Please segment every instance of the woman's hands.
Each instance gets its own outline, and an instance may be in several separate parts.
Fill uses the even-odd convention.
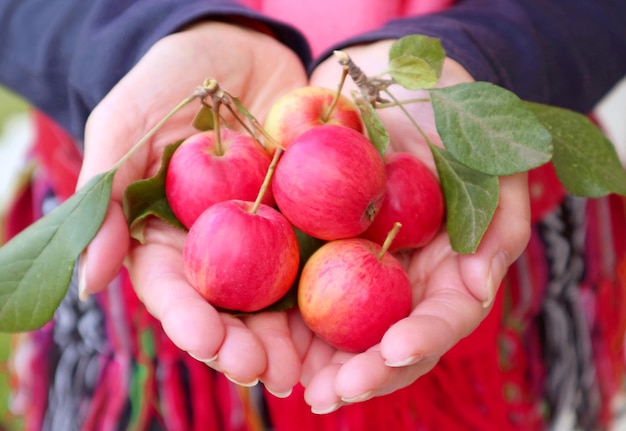
[[[297,310],[238,318],[215,310],[187,283],[182,268],[183,233],[157,220],[150,220],[145,227],[145,244],[128,243],[128,232],[121,208],[122,193],[131,182],[154,175],[159,168],[163,146],[194,133],[190,123],[199,106],[193,103],[165,124],[156,136],[118,171],[114,180],[112,200],[104,225],[85,253],[79,270],[82,295],[104,290],[125,261],[138,296],[177,346],[241,384],[250,385],[260,379],[270,391],[283,397],[300,379],[306,387],[305,400],[319,413],[332,411],[345,403],[361,401],[405,387],[430,370],[447,350],[469,333],[483,320],[510,263],[524,250],[529,237],[529,209],[525,174],[501,179],[501,199],[493,221],[475,255],[459,255],[452,251],[447,235],[443,229],[431,243],[419,251],[401,256],[414,287],[414,308],[411,315],[388,330],[380,344],[359,355],[338,351],[314,336],[303,323]],[[239,97],[242,103],[261,120],[275,99],[287,90],[308,84],[305,73],[296,55],[268,36],[223,23],[202,23],[159,41],[95,109],[87,123],[84,164],[79,181],[81,185],[97,173],[110,169],[145,133],[208,77],[215,78],[226,91]],[[415,129],[399,109],[385,109],[380,114],[390,133],[392,151],[412,151],[434,168],[431,153]],[[390,40],[346,50],[365,73],[374,74],[386,69]],[[412,104],[407,107],[434,144],[440,145],[429,104]],[[331,58],[317,68],[309,83],[335,88],[342,70]],[[446,59],[441,85],[471,81],[471,77],[457,63]],[[414,96],[396,86],[391,89],[400,100]]]
[[[160,166],[163,147],[196,132],[190,125],[200,103],[192,103],[174,117],[137,153],[119,169],[114,179],[112,199],[107,216],[101,229],[84,254],[80,267],[80,287],[82,296],[103,290],[115,276],[125,261],[138,296],[152,314],[161,321],[165,331],[177,346],[241,384],[250,385],[261,379],[270,390],[277,393],[288,393],[300,378],[300,361],[289,332],[286,312],[239,318],[215,310],[186,282],[182,267],[182,247],[185,234],[157,220],[150,220],[145,227],[145,244],[128,243],[128,231],[121,207],[122,195],[127,186],[136,180],[154,175]],[[119,83],[93,111],[86,128],[84,162],[79,180],[79,187],[96,174],[108,170],[150,129],[208,78],[215,78],[226,91],[240,98],[241,102],[262,121],[272,102],[284,92],[306,84],[306,76],[302,64],[293,52],[268,35],[223,23],[201,23],[160,40]]]
[[[525,173],[500,179],[501,194],[498,208],[477,252],[472,255],[460,255],[452,250],[447,233],[443,229],[430,244],[415,252],[399,256],[405,264],[414,289],[414,307],[411,315],[392,326],[384,336],[381,343],[360,354],[351,354],[336,350],[315,337],[309,346],[298,346],[299,351],[306,351],[303,360],[303,382],[306,387],[305,398],[315,412],[331,412],[344,404],[356,402],[393,392],[410,384],[434,367],[443,354],[478,326],[489,310],[497,289],[509,266],[524,250],[530,235],[529,200]],[[428,147],[404,114],[397,107],[381,110],[380,115],[391,136],[391,151],[414,152],[435,170],[432,156]],[[345,50],[357,64],[370,76],[386,70],[389,47],[393,41],[384,41]],[[440,145],[430,104],[420,103],[406,106],[433,144]],[[331,58],[319,66],[312,76],[311,84],[335,87],[340,71],[335,59]],[[439,86],[446,86],[473,80],[462,67],[447,58]],[[389,88],[400,101],[418,96],[396,86]],[[294,321],[295,326],[304,324]]]

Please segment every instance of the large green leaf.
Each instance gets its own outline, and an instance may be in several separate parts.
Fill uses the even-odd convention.
[[[53,211],[30,226],[15,237],[0,249],[0,332],[15,332],[35,329],[40,327],[50,320],[67,291],[72,277],[77,258],[96,234],[102,223],[108,207],[111,191],[114,172],[110,171],[95,177],[79,191]]]
[[[626,171],[620,161],[614,146],[604,134],[585,116],[570,110],[542,104],[526,102],[530,109],[550,132],[553,138],[554,153],[552,161],[558,177],[567,190],[574,195],[589,197],[597,197],[612,193],[626,195]]]
[[[177,148],[182,144],[183,140],[177,142],[169,145],[164,148],[160,169],[154,177],[146,179],[139,180],[129,185],[125,191],[123,198],[123,207],[126,218],[129,225],[131,237],[142,243],[144,242],[143,233],[146,218],[150,216],[154,216],[167,223],[182,230],[187,230],[174,214],[170,206],[165,193],[165,180],[168,166],[172,156]]]
[[[447,150],[460,162],[473,169],[491,175],[508,175],[529,170],[550,161],[552,154],[551,135],[518,97],[509,91],[495,85],[484,82],[460,84],[443,88],[429,90],[435,115],[436,127]]]
[[[486,175],[468,168],[461,164],[447,151],[437,147],[431,146],[445,199],[446,207],[446,226],[452,247],[457,252],[466,254],[475,252],[483,236],[491,221],[497,207],[499,198],[499,184],[497,176]]]

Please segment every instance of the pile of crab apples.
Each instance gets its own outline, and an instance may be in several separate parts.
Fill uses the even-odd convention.
[[[273,138],[263,146],[248,134],[223,128],[199,133],[188,138],[174,152],[167,169],[165,189],[169,205],[182,224],[189,229],[183,252],[185,272],[189,282],[207,301],[218,308],[238,312],[255,312],[275,304],[297,283],[298,307],[305,322],[317,335],[336,348],[352,352],[361,352],[378,343],[391,325],[409,314],[412,306],[412,289],[406,271],[392,253],[422,247],[430,241],[440,228],[444,217],[444,201],[437,177],[415,156],[408,153],[390,153],[383,158],[364,133],[359,111],[351,100],[329,89],[310,86],[292,91],[275,102],[264,123],[265,133]],[[295,230],[324,242],[304,263]]]

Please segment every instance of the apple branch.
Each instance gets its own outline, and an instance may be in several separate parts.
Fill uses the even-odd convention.
[[[386,103],[387,101],[381,98],[380,95],[381,91],[385,91],[390,86],[396,82],[392,79],[385,79],[378,77],[368,77],[352,60],[348,54],[342,51],[336,50],[333,52],[337,58],[339,63],[342,67],[347,69],[349,75],[357,86],[365,100],[373,105],[377,103]]]
[[[412,115],[408,112],[404,106],[404,103],[400,102],[387,88],[384,91],[402,111],[406,115],[409,120],[424,139],[426,143],[430,146],[435,146],[432,142],[428,137],[423,130],[415,120]]]
[[[111,171],[113,172],[117,171],[122,164],[128,160],[131,156],[160,130],[160,128],[183,108],[197,98],[203,100],[209,95],[208,88],[203,84],[202,86],[198,86],[191,95],[187,97],[176,106],[143,136],[112,168]]]

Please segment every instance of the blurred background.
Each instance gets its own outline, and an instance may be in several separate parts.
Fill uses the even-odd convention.
[[[0,86],[0,246],[4,240],[2,236],[2,230],[3,215],[11,198],[19,186],[20,182],[20,173],[24,172],[27,167],[27,154],[29,145],[33,138],[28,112],[28,105],[18,97]],[[597,112],[598,118],[608,136],[614,143],[622,160],[626,165],[626,78],[598,107]],[[11,399],[9,393],[10,383],[8,375],[10,365],[8,361],[12,342],[12,335],[0,333],[0,431],[14,431],[20,429],[20,423],[10,412]],[[621,431],[626,430],[626,402],[620,400],[616,408],[620,420],[615,424],[614,431]]]
[[[0,227],[2,226],[3,216],[11,196],[17,186],[19,174],[25,166],[25,158],[28,146],[32,138],[32,133],[27,113],[27,104],[15,95],[0,87]],[[11,335],[0,332],[0,430],[12,431],[20,428],[20,422],[12,416],[9,409],[10,403],[9,389],[10,385],[8,369],[8,360],[11,344]],[[0,244],[4,241],[1,228],[0,233]]]

